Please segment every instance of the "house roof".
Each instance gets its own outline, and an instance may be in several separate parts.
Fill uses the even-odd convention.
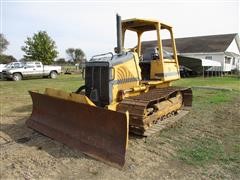
[[[205,36],[190,37],[182,38],[175,38],[177,50],[180,53],[196,53],[215,52],[225,52],[232,42],[237,35],[236,33],[232,34],[213,35]],[[146,47],[157,46],[157,41],[145,41],[143,43],[142,41],[142,46],[143,50]],[[171,47],[171,41],[170,39],[166,39],[162,42],[164,47]]]
[[[240,57],[240,55],[237,54],[233,52],[227,52],[226,50],[225,54],[229,56],[236,57]]]

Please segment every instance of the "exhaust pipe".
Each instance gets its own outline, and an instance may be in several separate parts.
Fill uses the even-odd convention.
[[[117,33],[117,44],[116,53],[121,54],[122,54],[123,51],[121,50],[123,49],[122,46],[122,30],[121,19],[121,15],[120,17],[117,13],[116,18]]]

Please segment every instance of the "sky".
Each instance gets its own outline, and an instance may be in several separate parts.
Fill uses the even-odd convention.
[[[21,48],[28,37],[32,37],[34,33],[42,30],[46,31],[55,42],[59,53],[58,58],[62,57],[68,59],[65,52],[67,48],[81,48],[85,53],[88,59],[94,55],[112,51],[116,45],[116,28],[115,17],[116,13],[121,15],[123,19],[136,18],[146,18],[155,19],[173,26],[175,37],[187,37],[205,35],[236,33],[240,33],[240,4],[239,0],[162,0],[150,0],[146,1],[136,0],[130,0],[112,1],[108,0],[102,1],[98,0],[84,0],[80,1],[72,0],[67,1],[61,0],[38,0],[34,1],[24,0],[0,0],[0,13],[1,24],[0,31],[10,43],[5,54],[13,55],[16,59],[21,59],[24,53]],[[128,33],[129,38],[127,42],[129,46],[135,43],[136,39],[135,34]],[[150,34],[145,37],[145,39],[152,39],[154,35]]]

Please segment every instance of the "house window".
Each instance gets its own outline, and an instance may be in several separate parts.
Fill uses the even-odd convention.
[[[231,58],[229,57],[225,57],[225,64],[230,64],[231,62]]]
[[[232,64],[235,65],[235,58],[233,58],[233,60]]]
[[[212,56],[206,56],[205,59],[212,60]]]

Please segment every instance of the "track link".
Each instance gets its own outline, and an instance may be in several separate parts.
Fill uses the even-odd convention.
[[[192,107],[192,91],[190,88],[180,87],[174,87],[170,87],[162,88],[158,88],[150,90],[146,93],[143,93],[137,96],[129,97],[124,99],[118,106],[117,110],[121,112],[128,111],[130,115],[130,119],[129,123],[130,127],[130,132],[140,135],[147,136],[153,133],[147,133],[147,129],[150,132],[154,132],[158,131],[157,125],[155,129],[153,125],[154,124],[158,124],[159,121],[168,121],[169,118],[178,114],[178,110],[184,107]],[[177,99],[179,92],[181,95],[181,100]],[[154,109],[156,106],[160,106],[159,110]],[[150,130],[151,129],[155,130]]]

